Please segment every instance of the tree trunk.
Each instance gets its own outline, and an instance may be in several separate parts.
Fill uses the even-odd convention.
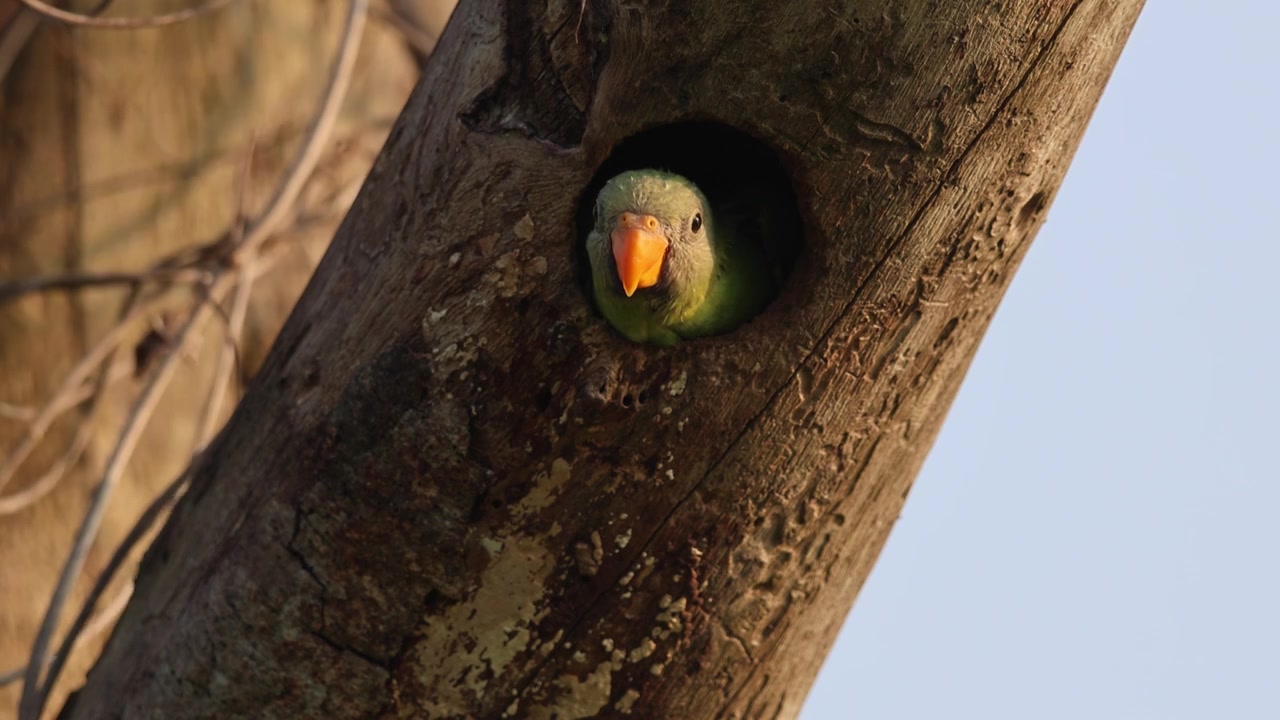
[[[1053,196],[1139,9],[1141,0],[792,2],[698,0],[642,9],[608,0],[478,0],[461,4],[351,211],[251,388],[143,564],[134,598],[68,717],[233,717],[793,717],[893,523],[995,308]],[[805,227],[805,247],[781,297],[757,320],[730,334],[665,350],[628,344],[596,317],[578,279],[578,197],[616,143],[649,126],[691,118],[719,121],[748,131],[778,151],[793,180]]]

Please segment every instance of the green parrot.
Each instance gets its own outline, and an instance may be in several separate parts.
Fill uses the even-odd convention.
[[[757,237],[760,227],[754,227],[749,213],[735,213],[725,207],[712,208],[698,186],[682,176],[654,169],[626,171],[610,179],[597,195],[593,227],[586,240],[595,299],[605,319],[631,341],[672,347],[682,340],[728,332],[758,314],[775,295],[777,278]]]

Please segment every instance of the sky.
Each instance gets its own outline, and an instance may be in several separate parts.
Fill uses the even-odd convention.
[[[1264,0],[1151,0],[1146,4],[1058,195],[989,329],[920,477],[804,708],[802,720],[1029,719],[1280,719],[1280,486],[1274,453],[1280,403],[1277,275],[1280,271],[1280,80],[1280,4]]]

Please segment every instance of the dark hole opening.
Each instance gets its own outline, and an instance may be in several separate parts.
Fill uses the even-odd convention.
[[[655,127],[641,132],[621,142],[600,166],[580,198],[576,216],[576,236],[577,280],[588,298],[592,298],[591,273],[585,243],[594,223],[594,204],[599,191],[612,178],[623,171],[650,168],[676,173],[689,179],[702,190],[713,210],[727,206],[757,214],[762,229],[757,238],[780,279],[771,302],[782,290],[801,253],[803,244],[803,223],[789,175],[777,153],[766,143],[726,124],[707,121],[688,121]]]
[[[552,399],[552,394],[549,388],[541,388],[536,396],[535,400],[539,412],[543,412],[547,410],[551,403]]]

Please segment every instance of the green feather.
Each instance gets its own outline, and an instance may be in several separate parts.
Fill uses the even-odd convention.
[[[756,316],[775,295],[779,277],[765,255],[759,207],[737,207],[727,202],[712,208],[703,194],[689,179],[649,168],[623,173],[608,181],[597,197],[595,225],[587,240],[595,300],[602,314],[618,331],[633,341],[672,346],[685,339],[724,334]],[[617,216],[623,211],[656,216],[671,241],[659,283],[627,297],[618,282],[609,237]],[[692,231],[691,218],[698,213],[703,217],[703,232]]]

